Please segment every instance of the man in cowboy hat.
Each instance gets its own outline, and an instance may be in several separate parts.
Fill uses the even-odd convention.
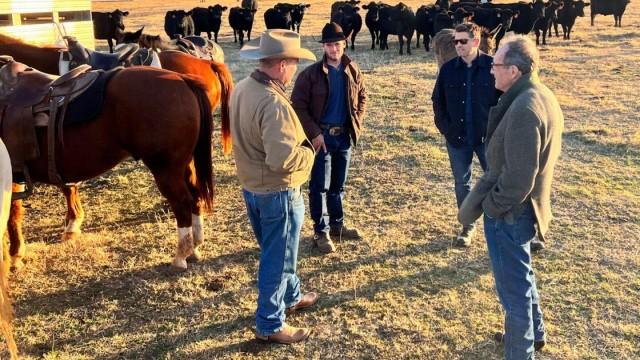
[[[243,188],[243,194],[249,219],[261,250],[258,274],[258,300],[256,315],[256,338],[265,341],[288,344],[306,340],[311,329],[291,327],[285,323],[285,315],[315,304],[319,295],[312,292],[303,295],[300,290],[300,281],[296,274],[297,257],[300,231],[304,218],[304,204],[300,187],[308,178],[313,163],[314,151],[285,93],[285,87],[291,80],[296,71],[299,59],[315,60],[314,54],[301,46],[300,35],[288,30],[275,29],[265,31],[258,40],[243,47],[239,53],[242,58],[259,60],[259,68],[237,84],[231,96],[230,107],[231,130],[238,177]]]
[[[361,233],[355,228],[345,225],[342,200],[350,161],[351,146],[356,144],[360,134],[364,117],[367,94],[360,68],[343,52],[346,46],[346,37],[338,24],[332,22],[324,25],[321,41],[324,53],[323,59],[311,65],[301,72],[296,81],[292,94],[292,103],[308,137],[311,141],[316,152],[309,187],[309,200],[310,214],[314,224],[314,242],[321,252],[328,254],[336,250],[332,238],[361,239]]]

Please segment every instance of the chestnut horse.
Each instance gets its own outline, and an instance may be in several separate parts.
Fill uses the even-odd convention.
[[[228,111],[228,103],[233,84],[231,74],[225,65],[211,61],[199,59],[183,53],[174,51],[166,51],[159,53],[163,68],[182,74],[196,75],[202,79],[211,108],[215,108],[221,102],[221,122],[222,144],[224,154],[228,155],[231,150],[231,141]],[[58,63],[60,56],[60,52],[67,49],[52,47],[41,47],[28,44],[11,37],[0,35],[0,54],[13,56],[16,61],[22,62],[44,72],[50,71],[54,74],[58,74]],[[80,234],[84,213],[80,200],[77,185],[68,185],[61,188],[67,202],[67,212],[65,218],[66,227],[62,237],[63,241],[75,238]],[[12,204],[8,230],[11,242],[10,252],[13,266],[17,268],[23,265],[21,259],[25,256],[24,237],[22,231],[22,220],[24,216],[24,209],[21,200],[14,200]],[[203,238],[201,225],[203,220],[199,217],[195,226],[198,233],[192,259],[199,259],[199,253],[197,248],[199,244],[198,240]]]
[[[111,169],[129,156],[142,161],[152,173],[161,193],[167,200],[176,218],[178,230],[178,246],[172,265],[173,269],[182,270],[187,269],[187,257],[196,256],[195,247],[203,242],[202,219],[203,212],[211,209],[213,201],[212,138],[212,112],[204,85],[198,77],[150,67],[129,67],[113,75],[105,90],[104,107],[96,119],[63,128],[64,145],[57,145],[56,154],[57,170],[64,181],[75,183],[96,177]],[[34,182],[49,183],[48,166],[47,128],[36,128],[41,155],[25,163]],[[24,252],[24,243],[12,243],[11,253],[13,265],[19,268]],[[9,222],[9,232],[19,230],[23,209],[19,208]],[[66,231],[74,230],[80,219],[70,219]],[[77,193],[76,187],[63,189],[69,203],[73,191]],[[14,201],[12,207],[16,207],[19,202]],[[68,203],[69,208],[73,208],[74,204]]]

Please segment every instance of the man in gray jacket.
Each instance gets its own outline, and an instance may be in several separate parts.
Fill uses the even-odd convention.
[[[533,359],[535,350],[541,349],[545,343],[545,332],[539,296],[531,261],[531,241],[537,236],[543,239],[548,229],[551,218],[550,200],[551,186],[554,168],[560,152],[564,119],[561,109],[553,93],[538,78],[539,55],[535,45],[530,39],[520,36],[514,36],[506,41],[495,54],[492,66],[496,88],[504,92],[497,104],[490,110],[487,134],[487,151],[488,171],[476,184],[461,206],[459,212],[459,220],[464,224],[470,224],[484,212],[484,228],[498,295],[505,311],[505,333],[496,338],[505,342],[505,359]]]

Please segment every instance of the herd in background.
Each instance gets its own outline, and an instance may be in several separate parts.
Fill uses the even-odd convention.
[[[578,17],[585,17],[585,7],[591,7],[591,25],[593,26],[596,15],[613,15],[616,28],[621,26],[621,18],[630,0],[554,0],[536,0],[494,4],[489,0],[471,0],[456,2],[445,0],[435,0],[434,4],[420,6],[416,12],[402,2],[392,6],[381,2],[372,2],[359,6],[360,0],[336,1],[331,6],[330,20],[339,24],[351,42],[350,47],[354,51],[356,37],[362,28],[361,8],[366,11],[364,22],[371,34],[371,48],[388,49],[388,35],[398,36],[399,53],[403,55],[405,42],[407,54],[411,54],[411,43],[415,32],[417,49],[422,45],[428,52],[432,41],[437,50],[438,34],[450,35],[456,25],[465,22],[474,22],[483,29],[483,50],[489,52],[496,47],[507,32],[526,35],[533,32],[536,37],[536,43],[546,45],[547,39],[553,36],[559,37],[558,24],[562,29],[564,39],[571,39],[571,31]],[[164,30],[171,39],[207,34],[208,39],[218,42],[218,34],[222,25],[224,12],[228,10],[228,21],[234,35],[234,41],[243,45],[245,34],[250,42],[254,18],[258,8],[257,0],[242,0],[241,6],[229,8],[219,5],[194,8],[190,10],[173,10],[166,13],[164,21]],[[114,39],[116,43],[139,42],[142,47],[152,39],[157,42],[161,41],[159,36],[144,35],[141,29],[133,33],[124,32],[124,18],[130,13],[118,9],[109,13],[92,12],[95,38],[107,40],[112,52]],[[263,12],[266,29],[282,28],[299,32],[308,4],[279,3]]]

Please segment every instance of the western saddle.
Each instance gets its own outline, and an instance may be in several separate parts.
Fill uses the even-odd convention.
[[[130,66],[133,57],[139,49],[139,45],[135,44],[122,44],[122,47],[114,53],[104,53],[88,49],[78,42],[76,38],[72,36],[65,36],[64,38],[68,45],[68,51],[63,56],[69,57],[70,64],[71,69],[84,64],[90,65],[95,70],[110,70],[120,66]]]
[[[55,162],[55,150],[57,141],[63,144],[62,132],[65,113],[68,104],[92,85],[101,74],[97,71],[88,71],[92,68],[87,65],[80,66],[60,77],[56,77],[36,70],[24,64],[16,62],[10,56],[0,56],[0,134],[7,147],[10,155],[12,168],[14,173],[23,174],[27,184],[27,192],[21,194],[21,198],[28,196],[32,187],[31,181],[29,177],[26,162],[40,156],[39,146],[36,134],[36,126],[47,126],[48,164],[48,176],[51,183],[58,185],[65,185],[57,170]]]

